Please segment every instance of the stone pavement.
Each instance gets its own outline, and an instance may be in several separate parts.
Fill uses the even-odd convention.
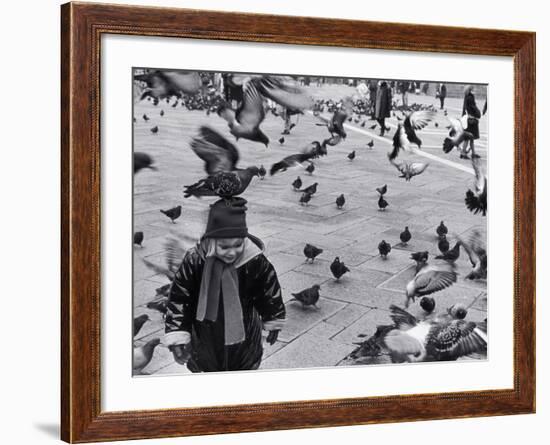
[[[470,161],[460,159],[455,151],[446,156],[440,148],[446,133],[443,113],[439,111],[436,122],[419,132],[424,151],[433,158],[426,159],[418,155],[401,153],[400,160],[430,161],[430,165],[424,174],[405,182],[386,158],[397,122],[394,117],[387,121],[393,130],[380,139],[377,130],[368,130],[375,121],[368,121],[365,127],[348,122],[347,139],[335,147],[330,147],[328,156],[315,161],[316,169],[312,176],[298,168],[261,180],[255,178],[244,196],[248,201],[248,225],[251,233],[261,238],[266,245],[266,256],[274,264],[282,287],[287,313],[287,323],[273,347],[264,342],[264,358],[260,369],[337,366],[355,347],[359,334],[372,335],[377,325],[389,323],[389,304],[403,305],[405,284],[414,275],[414,263],[409,257],[411,251],[428,250],[432,258],[438,252],[435,228],[442,219],[449,228],[451,246],[457,236],[476,228],[486,234],[486,219],[468,212],[464,204],[464,193],[473,183]],[[134,231],[144,231],[143,249],[134,245],[134,317],[147,312],[150,318],[134,341],[138,346],[151,338],[164,336],[162,315],[144,307],[154,297],[156,288],[168,282],[166,278],[147,268],[141,258],[162,263],[164,238],[171,232],[199,238],[204,228],[210,199],[183,198],[182,188],[204,176],[202,161],[189,148],[189,141],[198,131],[199,125],[208,125],[228,136],[234,142],[225,122],[215,114],[170,107],[164,100],[156,107],[148,100],[135,105],[134,150],[147,152],[154,157],[158,172],[146,170],[134,175]],[[298,152],[307,143],[328,137],[326,128],[314,125],[318,120],[309,113],[299,117],[297,125],[282,145],[278,141],[284,122],[269,113],[262,127],[271,140],[270,148],[244,140],[238,142],[241,166],[264,165],[267,169],[282,157]],[[467,281],[463,276],[471,269],[463,251],[457,263],[460,276],[457,284],[434,295],[438,309],[442,310],[459,301],[469,307],[468,319],[478,321],[486,318],[487,297],[486,283]],[[188,373],[186,367],[175,363],[166,347],[158,347],[144,374]],[[305,308],[291,299],[291,294],[314,284],[322,285],[319,309]],[[293,191],[290,184],[299,174],[305,186],[318,181],[318,191],[308,206],[298,205],[300,194]],[[348,86],[328,85],[310,90],[317,96],[338,98],[353,92]],[[336,255],[352,270],[337,283],[332,277],[329,266]],[[305,264],[302,251],[306,242],[325,249],[313,264]],[[378,210],[376,187],[388,184],[387,200],[390,206],[383,212]],[[487,153],[486,117],[479,122],[482,135],[476,146],[484,161]],[[158,210],[183,205],[182,215],[174,225]],[[383,238],[394,246],[387,260],[379,258],[377,246]],[[462,100],[446,99],[449,116],[460,116]],[[408,225],[413,238],[407,247],[400,246],[399,233]],[[432,97],[411,94],[408,103],[439,103]],[[345,193],[346,203],[342,210],[336,209],[335,200],[340,193]],[[346,154],[356,149],[356,160],[349,161]],[[152,134],[149,129],[156,125],[160,128],[157,134]],[[375,144],[372,150],[366,145],[372,138]],[[417,303],[410,311],[418,314],[419,308]],[[142,117],[145,112],[151,120],[146,123]],[[451,162],[441,163],[432,156]]]

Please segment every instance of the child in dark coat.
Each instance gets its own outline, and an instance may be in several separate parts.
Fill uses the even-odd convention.
[[[165,320],[165,341],[178,363],[185,364],[193,372],[207,372],[257,369],[260,365],[263,351],[262,342],[262,330],[268,330],[267,343],[274,344],[285,320],[285,309],[277,275],[272,265],[263,254],[264,246],[261,240],[249,234],[246,225],[246,200],[234,197],[231,201],[221,199],[211,206],[206,230],[198,245],[187,252],[176,274],[170,290],[168,309]]]
[[[479,124],[479,120],[481,117],[481,112],[477,106],[474,94],[474,89],[473,85],[468,85],[465,89],[462,116],[467,118],[467,124],[466,131],[473,135],[473,139],[464,142],[460,157],[464,159],[468,159],[468,152],[471,151],[473,157],[480,157],[475,152],[474,140],[480,139]]]

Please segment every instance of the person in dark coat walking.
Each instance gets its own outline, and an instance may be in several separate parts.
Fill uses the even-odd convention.
[[[269,331],[266,342],[274,344],[285,320],[285,308],[282,298],[280,286],[275,269],[263,254],[264,248],[262,241],[248,233],[245,215],[247,202],[241,198],[232,198],[231,202],[222,198],[211,206],[206,230],[198,245],[186,253],[171,285],[165,320],[165,342],[177,363],[186,364],[190,372],[209,372],[259,369],[263,352],[262,339],[262,330]]]
[[[468,153],[471,151],[473,157],[480,157],[475,152],[474,141],[480,138],[479,128],[479,120],[481,116],[481,112],[477,106],[474,94],[474,89],[473,85],[468,85],[465,89],[462,114],[463,118],[467,119],[466,131],[473,135],[473,139],[464,142],[460,156],[463,159],[469,159]]]
[[[377,82],[375,80],[371,79],[368,83],[369,97],[369,101],[371,109],[370,108],[371,114],[371,118],[372,120],[376,119],[375,115],[376,105],[377,89],[378,90]]]
[[[444,104],[447,93],[447,89],[445,84],[444,83],[440,83],[437,89],[436,96],[440,101],[440,109],[444,109]]]
[[[376,102],[375,117],[380,126],[380,136],[384,136],[385,131],[389,131],[391,129],[385,126],[385,118],[390,117],[391,108],[392,104],[392,97],[391,90],[386,82],[382,81],[378,89],[376,97]]]

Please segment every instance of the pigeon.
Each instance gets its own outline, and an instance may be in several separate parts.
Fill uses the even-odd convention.
[[[134,348],[133,353],[133,371],[139,374],[150,362],[153,356],[155,348],[160,344],[160,338],[155,338],[148,341],[145,345],[138,347]]]
[[[228,103],[223,105],[218,109],[218,114],[227,121],[231,133],[238,139],[243,138],[262,143],[267,147],[270,139],[258,128],[265,118],[265,110],[263,104],[263,97],[266,97],[289,109],[300,110],[311,108],[313,104],[311,99],[290,77],[264,75],[258,76],[237,76],[233,75],[233,83],[240,83],[243,87],[243,100],[238,110],[231,109]]]
[[[161,117],[164,116],[165,112],[164,114],[164,110],[161,109],[160,111],[160,115]]]
[[[390,160],[394,160],[398,155],[401,150],[412,151],[411,144],[414,144],[421,148],[422,143],[414,131],[424,128],[434,118],[435,114],[433,111],[420,110],[407,115],[403,124],[399,124],[393,138],[393,149],[389,156]]]
[[[436,229],[436,234],[437,232],[438,237],[442,238],[448,234],[448,228],[445,226],[444,221],[441,221],[439,225]]]
[[[435,121],[434,125],[437,129],[439,126],[440,125],[436,122]]]
[[[156,127],[153,127],[150,129],[151,133],[156,134],[157,134],[159,130],[158,126],[154,126]]]
[[[420,252],[415,252],[411,254],[410,258],[414,260],[416,263],[416,273],[422,268],[426,265],[427,261],[428,261],[429,255],[428,251],[418,251]]]
[[[468,141],[473,139],[473,135],[469,132],[465,130],[465,127],[461,119],[449,118],[450,128],[449,137],[446,137],[443,142],[443,152],[448,153],[455,147],[459,147],[464,141]]]
[[[336,205],[338,209],[342,209],[345,203],[345,198],[343,193],[336,198]]]
[[[172,104],[172,108],[173,108],[177,107],[178,103],[178,100],[177,100]],[[184,105],[183,101],[182,103],[182,107]]]
[[[259,168],[254,166],[243,169],[236,168],[239,158],[239,153],[236,147],[220,134],[208,127],[202,126],[200,130],[200,136],[195,137],[190,144],[193,150],[204,162],[208,177],[200,180],[194,184],[185,186],[184,193],[185,198],[192,196],[200,197],[205,196],[219,196],[226,199],[242,194],[248,187],[253,177],[259,175]]]
[[[325,122],[321,124],[315,124],[321,126],[326,126],[331,135],[332,136],[336,135],[344,139],[348,136],[345,130],[343,125],[347,118],[347,114],[345,110],[341,109],[335,111],[331,119],[329,120],[321,116],[318,117]]]
[[[372,149],[374,145],[374,141],[371,139],[372,140],[368,143],[367,144],[368,147]]]
[[[311,199],[311,195],[308,193],[303,193],[301,197],[300,196],[300,201],[299,201],[301,205],[303,205],[308,204]]]
[[[414,302],[416,297],[432,294],[433,293],[444,289],[450,286],[457,281],[457,275],[454,264],[446,262],[442,262],[432,265],[427,264],[417,272],[415,276],[406,286],[406,294],[405,307],[408,307],[411,300]]]
[[[315,169],[315,165],[311,162],[305,169],[307,173],[308,172],[311,176],[312,174],[313,173]]]
[[[260,180],[263,180],[265,177],[266,173],[267,173],[265,168],[262,163],[258,171],[258,173]]]
[[[466,252],[472,266],[472,270],[464,277],[469,280],[480,279],[487,279],[487,252],[485,244],[482,242],[480,233],[475,229],[470,235],[468,239],[458,238],[459,242]]]
[[[316,181],[315,183],[309,186],[302,190],[299,191],[312,195],[316,193],[318,184]]]
[[[377,187],[376,190],[382,197],[387,191],[387,186],[385,183],[385,185],[381,187]]]
[[[390,253],[391,249],[391,245],[384,240],[383,240],[379,243],[378,248],[380,255],[383,259],[387,259],[387,255]]]
[[[400,239],[403,245],[407,245],[407,243],[411,240],[412,236],[409,230],[408,226],[406,226],[404,231],[400,233]]]
[[[143,169],[148,168],[155,171],[158,169],[152,165],[154,161],[151,156],[146,153],[142,152],[134,152],[133,157],[133,164],[134,174],[138,172]]]
[[[393,362],[411,362],[444,361],[456,360],[461,357],[475,353],[485,353],[487,349],[487,322],[474,322],[458,319],[454,319],[447,314],[420,321],[411,314],[395,305],[390,306],[391,317],[395,325],[395,329],[390,330],[386,333],[381,341],[390,353]]]
[[[147,314],[143,314],[133,319],[133,336],[135,337],[139,332],[144,324],[148,321],[149,321],[149,317]]]
[[[323,253],[323,249],[317,247],[311,244],[306,244],[304,248],[303,252],[306,257],[306,261],[307,263],[310,259],[312,264],[313,263],[315,258],[322,253]]]
[[[175,71],[156,70],[145,74],[134,75],[134,79],[140,81],[144,82],[148,85],[144,90],[141,96],[141,100],[147,97],[151,97],[159,99],[168,98],[172,96],[180,97],[184,94],[192,95],[196,93],[201,89],[202,81],[198,72],[193,71],[189,72]]]
[[[429,165],[429,163],[423,163],[419,162],[407,163],[408,162],[397,163],[390,159],[391,164],[395,166],[401,174],[399,177],[404,178],[408,183],[411,179],[411,178],[424,172]]]
[[[297,293],[292,293],[293,299],[291,300],[296,300],[302,303],[302,308],[309,306],[313,306],[318,309],[317,303],[319,299],[320,295],[320,285],[316,284],[311,287],[303,290]]]
[[[447,309],[448,314],[454,319],[461,320],[465,319],[468,313],[468,312],[467,308],[463,305],[459,303],[456,303]]]
[[[381,194],[378,200],[378,204],[379,210],[385,211],[386,207],[389,205],[387,201],[384,198],[382,194]]]
[[[190,247],[197,242],[190,237],[184,236],[176,236],[172,234],[165,239],[164,246],[164,253],[166,265],[155,263],[146,258],[142,258],[143,263],[157,274],[163,275],[171,281],[174,279],[175,274],[183,259],[189,246]],[[156,289],[157,294],[167,295],[171,284],[168,284]],[[190,242],[188,243],[183,243],[184,239]]]
[[[270,171],[270,175],[273,175],[278,172],[283,172],[292,167],[300,165],[304,162],[310,160],[316,155],[313,151],[308,153],[303,153],[295,154],[288,156],[284,158],[280,161],[272,165]]]
[[[302,181],[300,177],[299,176],[293,181],[292,186],[295,191],[298,191],[302,186]]]
[[[361,127],[365,127],[366,123],[366,121],[362,121],[360,125]]]
[[[375,124],[369,127],[370,130],[374,130],[376,128],[377,124]]]
[[[133,243],[143,248],[142,243],[144,239],[144,233],[141,231],[137,231],[139,232],[135,232],[133,238]]]
[[[278,144],[282,144],[280,145],[284,144],[285,140],[284,136],[283,138],[282,136],[281,138],[279,138],[278,142],[280,143]]]
[[[161,208],[160,212],[170,218],[171,222],[175,224],[175,220],[179,218],[181,215],[182,211],[182,207],[183,206],[179,205],[177,207],[171,208],[167,210],[162,210]]]
[[[350,271],[350,269],[342,262],[341,262],[339,257],[335,257],[334,261],[330,264],[330,269],[337,282],[339,281],[342,276],[346,273]]]
[[[149,121],[149,117],[145,114],[143,114],[143,117],[144,121],[147,121],[145,122]]]
[[[432,297],[426,296],[425,296],[421,298],[419,303],[421,308],[426,312],[428,313],[432,313],[435,308],[435,301]]]
[[[437,259],[441,259],[451,263],[453,263],[459,258],[460,252],[460,241],[457,241],[453,247],[453,248],[442,254],[435,257]]]
[[[448,241],[445,235],[443,235],[440,239],[438,243],[438,247],[441,253],[444,254],[449,251],[450,246]]]
[[[265,110],[263,104],[263,99],[254,82],[248,81],[243,86],[243,99],[240,106],[237,110],[233,110],[229,104],[223,104],[217,111],[220,116],[227,121],[231,134],[238,140],[242,138],[261,143],[268,147],[269,143],[269,138],[260,130],[260,125],[263,121],[265,117]]]
[[[351,162],[354,158],[355,159],[356,154],[355,150],[353,151],[347,155],[348,158]]]
[[[473,166],[476,178],[474,186],[474,190],[468,189],[466,193],[465,202],[466,206],[472,213],[476,214],[480,213],[484,216],[486,216],[487,210],[487,178],[482,171],[480,159],[472,155],[472,166]]]

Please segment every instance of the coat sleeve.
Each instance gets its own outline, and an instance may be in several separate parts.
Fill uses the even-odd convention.
[[[271,330],[282,329],[285,321],[286,312],[282,297],[281,287],[275,270],[273,266],[264,255],[261,255],[254,260],[257,264],[256,275],[255,280],[258,285],[256,294],[254,300],[254,304],[262,320],[264,329]]]
[[[175,275],[174,279],[171,286],[165,319],[165,345],[185,344],[190,342],[191,336],[192,326],[196,313],[199,285],[200,287],[199,273],[200,267],[198,254],[193,251],[188,251]]]

